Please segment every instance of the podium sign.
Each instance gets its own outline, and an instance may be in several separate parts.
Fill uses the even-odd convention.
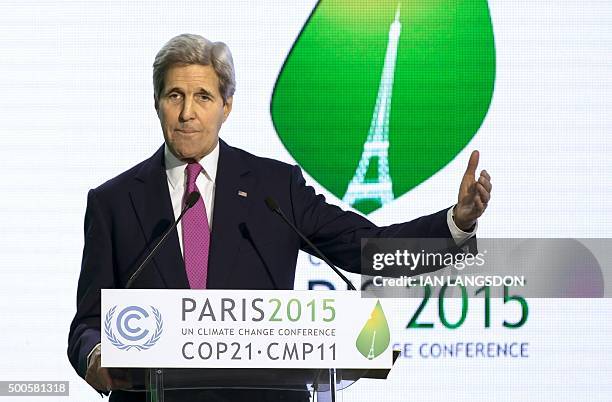
[[[361,298],[359,292],[336,291],[210,290],[102,289],[102,367],[227,368],[341,368],[390,369],[392,365],[392,352],[390,346],[390,332],[382,303],[375,299]]]

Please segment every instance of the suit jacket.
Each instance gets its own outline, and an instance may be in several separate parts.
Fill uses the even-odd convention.
[[[221,289],[293,289],[297,256],[300,249],[308,251],[301,239],[281,219],[268,209],[264,201],[266,197],[273,197],[291,221],[339,267],[352,272],[360,271],[360,239],[367,237],[450,237],[445,210],[404,223],[379,228],[362,216],[326,203],[324,197],[315,193],[312,187],[306,185],[299,167],[256,156],[228,145],[220,139],[220,146],[209,256],[207,287]],[[98,187],[89,191],[84,225],[85,241],[77,295],[77,311],[70,328],[67,356],[80,376],[85,377],[87,355],[100,340],[101,288],[123,288],[132,273],[174,219],[164,163],[164,149],[163,145],[153,156]],[[174,231],[135,283],[134,288],[189,288],[177,232]],[[238,190],[247,193],[247,197],[238,195]]]

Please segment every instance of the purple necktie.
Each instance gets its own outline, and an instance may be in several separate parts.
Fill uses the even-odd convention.
[[[184,257],[186,271],[189,283],[191,289],[205,289],[207,281],[208,261],[210,237],[210,230],[202,194],[194,206],[185,213],[182,222]],[[196,185],[196,179],[203,169],[199,163],[189,163],[186,169],[187,177],[187,187],[184,198],[193,191],[199,191]]]

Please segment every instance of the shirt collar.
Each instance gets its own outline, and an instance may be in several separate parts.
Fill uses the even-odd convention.
[[[166,172],[170,185],[174,188],[180,184],[184,184],[185,176],[185,168],[187,163],[178,159],[168,148],[167,144],[164,145],[164,153]],[[215,183],[219,156],[219,140],[212,151],[201,159],[199,162],[203,168],[202,173],[207,179]]]

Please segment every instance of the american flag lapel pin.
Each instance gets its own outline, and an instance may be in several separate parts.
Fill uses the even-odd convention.
[[[239,196],[244,197],[246,198],[247,196],[247,192],[246,192],[239,190],[238,193]]]

